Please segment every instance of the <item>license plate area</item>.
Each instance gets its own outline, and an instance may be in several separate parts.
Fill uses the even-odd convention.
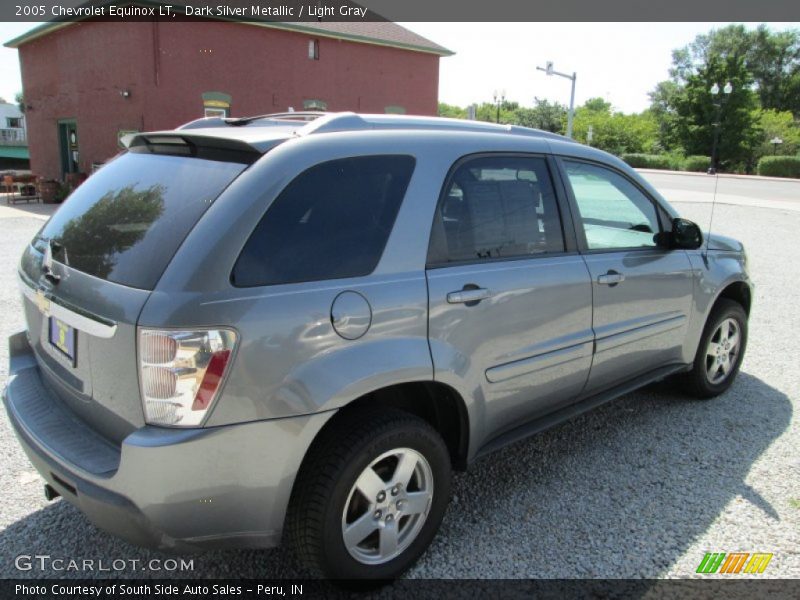
[[[77,332],[74,328],[54,317],[49,317],[48,330],[48,338],[51,345],[64,357],[68,360],[74,368],[76,364]]]

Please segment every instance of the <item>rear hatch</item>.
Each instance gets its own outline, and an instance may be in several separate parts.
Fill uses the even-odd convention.
[[[258,155],[254,150],[211,139],[212,146],[185,136],[139,137],[130,150],[109,162],[75,191],[34,238],[22,256],[19,274],[29,334],[46,386],[78,416],[111,441],[118,443],[133,430],[145,425],[138,381],[136,329],[137,319],[150,294],[178,247],[213,201]]]

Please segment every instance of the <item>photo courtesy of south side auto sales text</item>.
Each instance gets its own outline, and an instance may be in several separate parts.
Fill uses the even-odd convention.
[[[211,585],[193,584],[90,584],[49,583],[47,584],[15,584],[15,596],[44,597],[96,598],[158,596],[177,597],[196,596],[200,597],[217,596],[226,597],[243,595],[293,597],[303,595],[303,584],[276,585],[252,584],[245,585],[235,584],[215,584]]]
[[[67,18],[107,17],[116,18],[128,18],[158,16],[163,17],[175,17],[179,16],[240,18],[259,17],[313,18],[332,17],[365,17],[368,9],[356,6],[316,3],[312,4],[262,6],[258,4],[236,7],[225,5],[204,5],[200,6],[184,5],[179,6],[163,5],[146,7],[109,5],[105,6],[83,6],[73,7],[57,5],[49,7],[33,4],[15,4],[15,16],[28,17],[33,16]]]

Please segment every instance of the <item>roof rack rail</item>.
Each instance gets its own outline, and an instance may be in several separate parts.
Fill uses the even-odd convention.
[[[574,141],[561,135],[538,129],[514,125],[499,124],[461,119],[383,114],[358,114],[351,112],[340,112],[338,113],[327,113],[298,129],[295,134],[303,136],[312,134],[329,132],[390,129],[400,130],[459,131],[466,132],[497,133],[562,140],[567,141]]]
[[[489,133],[544,138],[565,141],[574,141],[561,135],[537,129],[519,126],[449,118],[386,114],[360,114],[349,112],[304,111],[275,113],[230,119],[224,119],[218,117],[197,119],[178,128],[179,129],[219,128],[244,126],[259,121],[258,127],[292,127],[292,134],[299,136],[305,136],[320,133],[373,130],[415,130]]]

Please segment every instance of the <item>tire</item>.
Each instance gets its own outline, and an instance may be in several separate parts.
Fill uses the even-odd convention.
[[[312,446],[302,466],[295,485],[287,517],[287,540],[299,557],[315,575],[336,579],[394,579],[410,568],[429,546],[441,523],[450,497],[451,469],[449,452],[440,435],[424,420],[399,410],[385,409],[339,416]]]
[[[719,300],[709,316],[701,338],[691,371],[683,375],[682,382],[685,391],[696,398],[707,399],[720,395],[732,385],[739,371],[747,344],[748,322],[747,316],[742,306],[737,302],[723,298]],[[732,343],[733,335],[729,337],[725,347],[723,324],[728,324],[729,330],[737,335],[736,344]],[[723,340],[722,347],[717,341]],[[737,331],[730,329],[732,324]]]

